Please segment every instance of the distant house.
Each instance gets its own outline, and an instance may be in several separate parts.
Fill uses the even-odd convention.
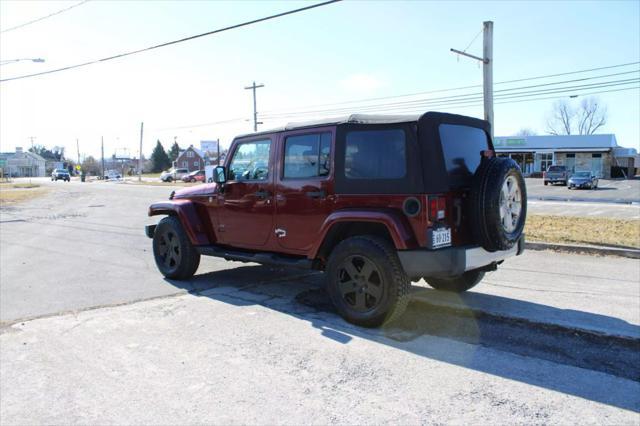
[[[174,164],[175,168],[187,168],[189,171],[204,170],[205,162],[205,157],[202,151],[196,148],[192,144],[188,148],[180,153]]]
[[[16,147],[16,153],[4,153],[1,155],[4,163],[4,174],[13,177],[44,177],[46,174],[46,162],[44,158],[37,154],[27,151],[23,151],[22,147]]]

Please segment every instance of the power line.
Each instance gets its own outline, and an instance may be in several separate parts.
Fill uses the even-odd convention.
[[[202,37],[207,36],[258,23],[305,11],[339,2],[342,0],[330,0],[324,2],[276,14],[261,18],[222,28],[175,40],[111,56],[100,59],[56,69],[13,77],[0,80],[2,82],[33,77],[48,74],[69,70],[124,57],[156,49],[188,41]]]
[[[338,102],[312,105],[293,107],[290,109],[298,109],[311,108],[358,103],[389,99],[429,94],[441,93],[468,89],[482,87],[482,85],[469,85],[466,86],[417,92],[405,94],[371,98],[367,98],[356,100]],[[621,64],[567,72],[516,79],[498,82],[495,82],[494,85],[507,84],[525,81],[537,80],[542,79],[569,75],[596,71],[623,67],[640,64],[640,61],[636,62],[626,63]],[[264,111],[263,114],[279,111],[270,110],[272,111]]]
[[[433,100],[425,100],[418,104],[414,104],[406,106],[382,105],[373,105],[365,107],[360,107],[356,106],[337,110],[327,110],[323,111],[324,115],[335,114],[344,114],[357,111],[358,112],[393,112],[398,113],[428,108],[447,106],[453,106],[462,104],[475,103],[482,100],[482,94],[472,94],[464,98],[453,99]],[[631,79],[615,80],[589,84],[560,87],[529,91],[523,91],[515,93],[507,93],[496,96],[496,100],[513,99],[519,99],[551,94],[570,93],[574,93],[587,90],[640,83],[640,78]],[[276,115],[264,115],[264,119],[276,119],[290,117],[303,117],[312,114],[320,113],[316,111]]]
[[[91,0],[83,0],[83,1],[52,13],[50,14],[24,23],[4,30],[1,30],[0,33],[3,33],[18,29],[35,23],[57,15],[82,5],[86,3]]]
[[[318,114],[322,113],[327,114],[344,113],[356,110],[363,112],[382,109],[389,110],[404,110],[414,107],[423,107],[435,105],[444,105],[459,102],[467,102],[471,100],[482,99],[482,93],[469,93],[461,95],[417,100],[405,103],[391,103],[349,107],[321,110],[315,110],[266,114],[262,117],[274,118],[280,116],[288,116]],[[506,90],[522,90],[518,92],[508,93],[500,93],[496,95],[496,99],[538,95],[546,93],[558,93],[570,91],[589,89],[599,87],[606,87],[612,84],[629,84],[638,81],[638,78],[630,79],[612,80],[594,83],[550,88],[525,91],[521,89],[546,86],[547,85],[525,86]],[[572,79],[564,82],[559,82],[556,84],[573,82]]]
[[[496,102],[496,105],[501,104],[510,104],[535,101],[566,98],[567,94],[562,96],[552,96],[536,98],[515,100],[511,100],[500,102]],[[640,89],[640,85],[639,86],[631,87],[599,91],[582,93],[578,96],[589,96],[599,94],[609,93]],[[483,105],[482,101],[477,101],[466,104],[450,106],[447,109],[456,109],[474,107],[479,107]],[[296,119],[296,117],[290,116],[285,116],[281,117],[271,118],[265,117],[264,121],[279,121],[287,119],[289,117]],[[404,113],[417,113],[424,112],[424,109],[418,108],[417,107],[410,110],[404,111]],[[381,113],[388,112],[385,110],[380,110]]]

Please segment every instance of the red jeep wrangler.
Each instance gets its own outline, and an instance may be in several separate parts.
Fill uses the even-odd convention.
[[[170,279],[188,279],[196,272],[201,255],[217,256],[229,260],[299,267],[325,271],[328,292],[339,313],[348,321],[363,326],[377,326],[401,316],[408,302],[411,281],[423,278],[437,290],[460,292],[470,289],[482,279],[485,271],[493,270],[508,257],[521,254],[524,247],[523,229],[526,215],[526,188],[518,165],[512,159],[495,157],[488,122],[464,116],[430,112],[417,116],[353,115],[345,118],[287,125],[283,128],[240,136],[233,141],[225,165],[214,169],[214,182],[173,192],[168,201],[151,204],[148,215],[167,215],[156,225],[147,226],[146,233],[153,241],[154,258],[161,273]]]

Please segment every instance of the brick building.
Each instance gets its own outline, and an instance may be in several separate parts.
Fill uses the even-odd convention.
[[[204,154],[200,150],[196,148],[191,144],[186,150],[182,151],[176,160],[174,164],[175,168],[187,168],[189,171],[204,170],[205,162]]]

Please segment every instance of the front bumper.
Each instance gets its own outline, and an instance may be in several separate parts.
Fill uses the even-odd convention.
[[[525,238],[523,234],[516,245],[509,250],[493,252],[489,252],[478,246],[451,247],[446,249],[430,250],[425,249],[411,250],[402,250],[397,252],[406,274],[412,279],[418,279],[424,277],[439,277],[443,278],[457,276],[469,270],[484,268],[490,269],[507,258],[522,254],[525,243]]]
[[[568,185],[577,188],[588,188],[592,185],[591,182],[586,181],[580,182],[575,182],[569,181]]]

